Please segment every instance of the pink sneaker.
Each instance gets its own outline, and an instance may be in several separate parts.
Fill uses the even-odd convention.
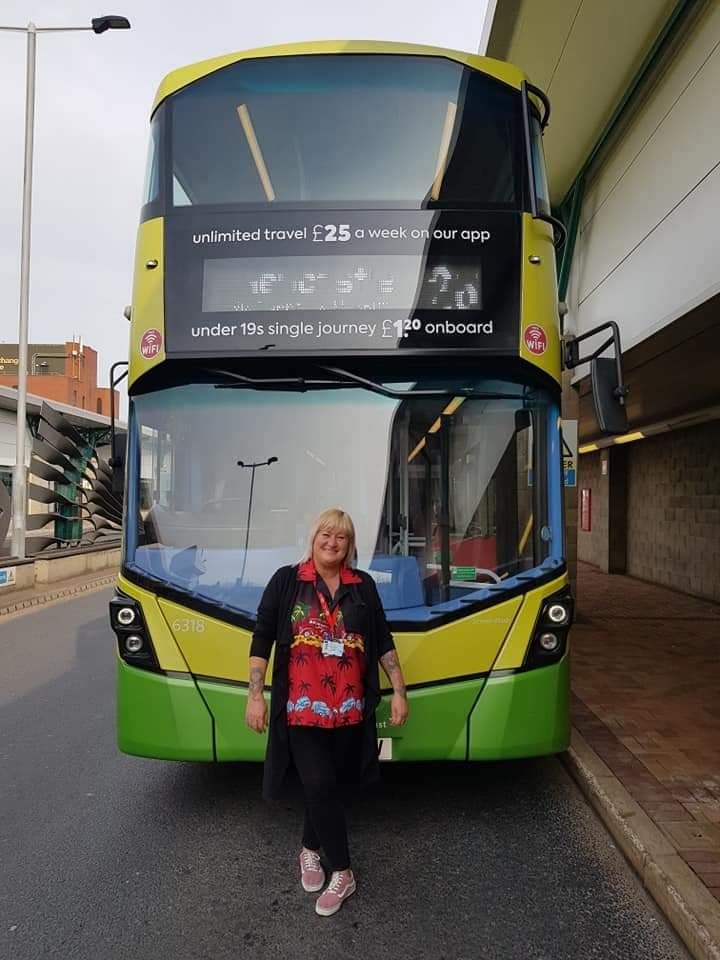
[[[301,883],[305,892],[316,892],[323,888],[325,881],[325,873],[318,853],[303,847],[300,854]]]
[[[330,883],[326,889],[316,901],[316,913],[321,916],[331,916],[339,910],[345,900],[351,896],[356,890],[356,881],[351,870],[333,872]]]

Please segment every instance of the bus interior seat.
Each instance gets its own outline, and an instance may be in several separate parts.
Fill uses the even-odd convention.
[[[425,605],[425,601],[420,568],[417,560],[414,556],[391,555],[375,555],[371,560],[369,571],[375,581],[384,609],[396,611]]]

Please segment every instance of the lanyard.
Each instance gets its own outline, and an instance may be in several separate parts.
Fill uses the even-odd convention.
[[[316,587],[316,592],[320,606],[327,622],[331,632],[334,636],[335,627],[340,613],[340,607],[339,602],[332,613],[328,606],[325,596]]]

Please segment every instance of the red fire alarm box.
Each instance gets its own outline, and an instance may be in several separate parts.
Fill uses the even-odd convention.
[[[591,489],[587,488],[581,488],[580,495],[580,508],[581,530],[584,531],[591,531]]]

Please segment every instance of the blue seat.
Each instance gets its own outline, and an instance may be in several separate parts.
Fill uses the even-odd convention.
[[[416,557],[393,555],[375,555],[370,564],[369,571],[375,580],[381,600],[386,611],[390,610],[394,612],[408,608],[424,606],[424,595],[420,568]]]

